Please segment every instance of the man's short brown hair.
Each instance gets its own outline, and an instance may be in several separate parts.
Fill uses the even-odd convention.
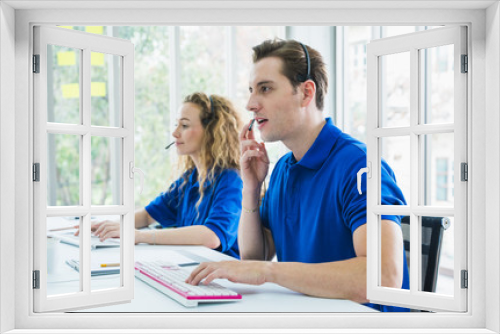
[[[273,39],[275,40],[267,40],[258,45],[253,47],[253,62],[255,63],[264,58],[269,57],[276,57],[282,60],[283,66],[280,72],[288,78],[294,89],[301,84],[297,76],[307,76],[307,62],[304,50],[300,42],[292,40]],[[304,45],[307,49],[310,59],[310,78],[316,85],[316,105],[319,110],[323,110],[324,106],[324,99],[327,92],[328,82],[326,67],[321,54],[310,46]]]

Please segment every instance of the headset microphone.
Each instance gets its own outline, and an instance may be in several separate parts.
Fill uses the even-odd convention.
[[[300,82],[304,82],[311,78],[310,73],[310,60],[308,51],[305,45],[301,43],[300,44],[304,51],[306,57],[307,65],[307,74],[306,76],[299,74],[297,76],[297,80]]]
[[[175,144],[176,142],[175,141],[171,143],[165,147],[165,150],[168,150],[171,146]]]

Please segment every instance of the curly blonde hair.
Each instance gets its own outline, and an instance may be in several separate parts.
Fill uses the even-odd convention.
[[[200,164],[198,172],[198,177],[200,197],[196,205],[198,207],[204,196],[204,189],[208,180],[214,181],[216,172],[228,169],[233,169],[240,170],[240,152],[239,133],[243,125],[240,115],[230,100],[218,95],[207,96],[205,93],[197,92],[185,97],[183,103],[191,103],[197,105],[200,110],[200,120],[204,129],[201,152],[200,153]],[[195,166],[194,162],[190,156],[181,156],[179,159],[179,168],[183,173],[184,181],[181,188],[186,184],[189,173],[194,170]],[[214,103],[212,108],[211,101]]]

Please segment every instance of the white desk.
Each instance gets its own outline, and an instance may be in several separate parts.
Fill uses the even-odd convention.
[[[123,312],[127,313],[144,312],[150,313],[161,312],[175,312],[190,313],[217,312],[226,313],[271,312],[280,313],[285,312],[314,313],[337,312],[377,312],[373,309],[348,300],[329,299],[309,297],[271,283],[266,283],[260,286],[232,283],[226,280],[217,280],[218,283],[239,293],[244,297],[240,301],[224,303],[202,304],[193,308],[186,308],[139,280],[135,278],[135,298],[129,303],[118,305],[88,309],[79,312]],[[58,247],[58,260],[59,264],[55,274],[48,277],[49,282],[47,287],[50,294],[56,294],[66,291],[76,291],[78,287],[78,274],[71,268],[65,265],[61,266],[63,257],[73,254],[77,254],[78,248],[69,245],[61,244]],[[208,259],[214,261],[226,260],[231,258],[219,252],[199,246],[168,246],[136,245],[135,250],[136,258],[153,251],[156,257],[173,250],[183,250]],[[119,275],[92,276],[92,289],[101,289],[111,287],[116,287],[119,282]],[[118,248],[92,250],[92,256],[97,256],[99,252],[119,252]],[[73,276],[73,280],[63,281]]]

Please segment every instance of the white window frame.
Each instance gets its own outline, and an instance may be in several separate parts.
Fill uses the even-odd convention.
[[[40,163],[39,180],[33,184],[34,199],[34,270],[39,271],[39,289],[34,289],[34,312],[62,311],[86,308],[98,305],[128,302],[133,298],[134,286],[134,182],[133,178],[134,168],[134,45],[128,41],[115,38],[48,26],[35,26],[34,31],[34,53],[39,56],[39,73],[33,74],[34,86],[34,162]],[[72,216],[82,217],[79,253],[80,269],[80,292],[68,294],[49,296],[47,289],[47,257],[46,226],[48,217],[61,217]],[[79,50],[80,64],[80,124],[67,124],[48,122],[47,100],[48,96],[47,77],[47,45],[57,45]],[[51,184],[47,179],[47,134],[68,134],[79,138],[80,199],[78,205],[68,206],[47,206],[47,184]],[[91,290],[90,259],[90,219],[91,215],[120,215],[120,287],[97,291]],[[91,120],[91,52],[96,52],[119,56],[121,60],[120,106],[121,123],[113,127],[93,126]],[[121,160],[117,161],[122,192],[117,194],[119,199],[116,205],[91,205],[91,140],[93,136],[121,139]]]
[[[418,309],[455,311],[464,312],[467,308],[466,302],[467,290],[461,287],[461,270],[467,270],[466,256],[468,251],[461,245],[466,245],[467,207],[467,182],[461,182],[460,177],[461,163],[467,163],[467,136],[466,125],[467,105],[466,94],[467,73],[461,73],[461,55],[466,55],[466,26],[452,26],[375,40],[369,43],[367,49],[368,67],[367,84],[368,88],[367,155],[367,164],[371,169],[367,183],[367,268],[367,298],[375,303],[402,306]],[[452,296],[420,291],[422,274],[421,227],[418,219],[423,216],[433,216],[454,217],[454,284]],[[449,124],[425,124],[423,118],[425,110],[420,104],[422,92],[421,50],[451,44],[454,49],[454,122]],[[453,207],[428,206],[424,200],[423,185],[424,178],[422,157],[423,153],[421,135],[451,133],[454,137],[455,198]],[[382,214],[410,216],[410,245],[417,245],[410,248],[410,257],[415,265],[409,267],[410,290],[396,289],[380,286],[382,272],[380,254],[381,245],[380,228],[380,218]],[[409,56],[410,95],[409,108],[410,113],[408,126],[394,127],[383,127],[383,107],[381,99],[382,73],[382,57],[403,52]],[[381,177],[381,138],[395,138],[402,136],[410,139],[410,156],[411,192],[406,205],[380,205]]]
[[[147,2],[141,4],[126,2],[127,6],[149,8],[151,10],[118,9],[113,6],[123,6],[104,1],[96,2],[29,2],[5,1],[0,4],[0,16],[2,52],[0,58],[2,73],[0,90],[1,98],[1,190],[1,285],[2,301],[0,308],[2,331],[15,329],[18,334],[29,328],[31,334],[40,328],[82,328],[136,328],[138,323],[151,328],[194,328],[253,328],[257,325],[277,329],[285,327],[321,329],[350,328],[354,325],[361,332],[388,332],[377,328],[397,328],[397,332],[433,331],[456,332],[457,328],[465,328],[467,332],[488,333],[499,331],[499,278],[500,260],[494,256],[486,266],[484,258],[486,252],[498,254],[499,248],[500,192],[500,177],[498,170],[500,159],[499,144],[500,74],[498,61],[500,45],[500,10],[496,1],[476,2],[472,1],[456,2],[438,1],[406,4],[401,1],[396,4],[384,2],[371,2],[368,10],[361,2],[337,1],[326,4],[305,4],[301,2],[273,2],[272,9],[267,8],[269,3],[251,3],[244,1],[231,4],[203,3],[203,8],[192,9],[190,3],[170,2],[162,4]],[[469,27],[469,53],[473,62],[468,66],[474,74],[469,76],[468,83],[471,88],[468,94],[469,114],[468,131],[471,135],[468,146],[471,153],[469,169],[470,189],[468,240],[470,274],[468,296],[470,309],[467,313],[421,314],[276,314],[270,315],[212,314],[208,317],[167,314],[134,315],[126,314],[101,315],[77,314],[36,315],[32,313],[30,261],[22,261],[31,255],[32,235],[32,212],[25,209],[33,206],[30,199],[32,187],[29,181],[31,162],[32,107],[26,97],[32,94],[29,72],[31,31],[35,23],[67,23],[83,25],[98,24],[108,25],[119,24],[237,24],[241,25],[279,23],[284,25],[310,24],[314,19],[314,24],[335,25],[383,25],[404,23],[408,25],[465,24]],[[70,6],[68,10],[44,10],[43,8],[56,9],[62,6]],[[15,194],[15,202],[6,198]],[[87,8],[74,10],[79,4]],[[15,170],[15,181],[10,179]],[[107,6],[113,10],[102,10]]]

